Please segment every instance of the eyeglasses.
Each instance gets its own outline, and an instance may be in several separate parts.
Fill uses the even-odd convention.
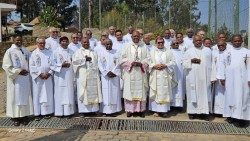
[[[157,42],[157,44],[163,44],[165,42]]]
[[[172,45],[180,45],[177,43],[172,43]]]
[[[38,44],[45,44],[45,42],[38,42]]]

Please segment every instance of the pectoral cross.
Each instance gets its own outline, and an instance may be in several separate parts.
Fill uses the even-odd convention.
[[[136,49],[135,54],[135,60],[133,61],[138,62],[139,61],[138,50],[138,46],[136,47],[135,45],[135,51]]]
[[[244,62],[247,67],[247,58],[249,58],[246,53],[246,57],[245,55],[244,60],[245,58]]]

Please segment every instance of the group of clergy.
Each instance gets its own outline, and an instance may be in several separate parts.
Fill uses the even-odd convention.
[[[2,66],[7,75],[7,105],[6,115],[12,118],[15,126],[24,125],[28,124],[28,120],[27,116],[34,115],[36,120],[43,118],[49,118],[53,115],[59,117],[71,117],[74,113],[78,113],[83,118],[88,113],[101,113],[107,116],[114,116],[124,108],[127,115],[127,117],[136,116],[144,117],[146,109],[154,112],[154,116],[158,116],[167,117],[170,109],[182,111],[185,106],[190,119],[201,118],[209,121],[209,113],[222,115],[227,118],[228,122],[243,126],[250,120],[250,95],[249,91],[250,81],[250,54],[248,49],[242,47],[242,37],[239,35],[233,35],[231,43],[227,43],[225,39],[225,34],[219,34],[216,44],[213,46],[211,39],[205,37],[205,31],[201,30],[195,35],[192,29],[187,29],[187,36],[184,38],[182,33],[176,33],[171,29],[166,29],[163,36],[157,36],[153,45],[150,34],[144,34],[142,29],[135,30],[130,26],[128,29],[128,34],[124,36],[121,30],[116,30],[114,26],[110,26],[108,32],[102,32],[99,41],[92,36],[91,30],[87,30],[85,34],[80,33],[73,33],[71,36],[71,44],[66,36],[60,37],[58,28],[50,28],[50,37],[46,39],[43,37],[38,37],[36,41],[36,49],[30,53],[22,44],[22,39],[19,35],[14,38],[14,43],[5,53]]]

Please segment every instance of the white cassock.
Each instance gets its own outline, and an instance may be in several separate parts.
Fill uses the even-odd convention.
[[[117,53],[120,54],[122,50],[127,43],[128,42],[124,42],[126,41],[124,40],[121,41],[117,41],[113,42],[113,49],[117,50]]]
[[[93,51],[94,51],[97,56],[100,56],[106,49],[105,45],[99,44],[99,45],[95,47]]]
[[[250,81],[250,60],[249,58],[250,54],[249,50],[243,47],[237,48],[232,47],[231,49],[221,55],[219,61],[219,67],[218,71],[219,71],[216,78],[225,80],[226,84],[225,85],[226,92],[225,93],[225,105],[224,110],[223,117],[230,117],[238,119],[250,120],[250,98],[248,82]]]
[[[123,38],[126,43],[132,42],[132,34],[128,33],[123,37]]]
[[[116,40],[117,42],[117,37],[116,39],[115,35],[108,34],[110,35],[108,37],[111,41],[112,39],[113,44]]]
[[[168,39],[164,38],[164,47],[167,47],[165,48],[170,49],[171,48],[171,44],[172,42],[171,38]]]
[[[212,112],[216,114],[222,114],[224,113],[224,109],[225,93],[225,88],[221,83],[216,77],[219,70],[219,58],[221,58],[220,56],[227,52],[228,49],[227,49],[223,51],[219,51],[218,48],[216,49],[212,49],[212,81],[216,81],[215,82],[212,87],[212,93],[211,93],[213,101],[213,110]]]
[[[83,46],[79,43],[75,44],[76,43],[71,42],[68,46],[69,49],[73,51],[74,54],[78,49],[79,49]]]
[[[172,99],[171,106],[176,107],[183,107],[183,101],[185,98],[185,80],[183,64],[183,52],[179,49],[171,49],[172,52],[175,59],[176,65],[174,67],[174,71],[178,85],[172,89],[173,98]]]
[[[180,44],[179,43],[179,48],[182,52],[184,54],[189,48],[189,46],[184,42]]]
[[[113,47],[115,51],[116,49],[116,53],[119,58],[123,49],[127,43],[128,42],[124,42],[126,41],[124,40],[120,41],[116,41],[113,43]],[[120,76],[120,87],[122,91],[123,89],[123,80]]]
[[[125,111],[128,112],[141,112],[145,110],[146,97],[148,97],[146,95],[148,88],[147,70],[149,57],[149,53],[146,48],[142,42],[136,44],[132,42],[127,44],[126,45],[122,51],[120,61],[123,70],[122,77],[124,84],[123,97],[125,100]],[[133,61],[137,61],[142,63],[142,67],[136,67],[131,65]]]
[[[59,40],[59,38],[55,39],[55,38],[50,37],[45,40],[46,43],[45,46],[46,49],[51,49],[49,50],[53,51],[59,47],[60,47]]]
[[[149,52],[155,49],[156,47],[151,44],[146,45],[148,44],[145,44],[145,45]]]
[[[110,114],[114,113],[119,112],[122,110],[121,101],[120,79],[121,72],[120,71],[120,67],[118,62],[118,58],[116,50],[112,50],[105,50],[101,56],[99,56],[98,60],[98,64],[100,72],[101,72],[102,92],[102,97],[103,101],[100,106],[101,107],[100,110],[102,113]],[[111,78],[107,76],[107,73],[110,71],[117,75],[116,77]]]
[[[187,105],[187,113],[190,114],[209,114],[210,107],[211,103],[211,80],[212,60],[212,56],[211,51],[210,49],[203,46],[199,48],[193,47],[187,50],[184,54],[183,60],[183,64],[186,76],[186,85]],[[191,59],[194,59],[192,58],[197,58],[201,60],[201,64],[197,64],[191,63]]]
[[[54,113],[54,104],[53,81],[52,77],[53,77],[52,65],[52,60],[53,62],[52,56],[52,52],[48,49],[41,50],[37,48],[32,52],[31,57],[29,63],[31,76],[32,76],[33,97],[34,111],[34,115],[37,116],[42,115],[46,115]],[[42,79],[38,76],[42,73],[50,73],[52,76],[51,76],[47,79]]]
[[[96,112],[99,110],[99,105],[102,101],[101,88],[99,72],[97,55],[92,51],[88,49],[81,48],[74,54],[72,60],[73,62],[73,66],[75,74],[77,81],[77,91],[78,107],[79,113],[83,113]],[[93,59],[90,61],[86,61],[85,56],[91,57]]]
[[[6,112],[6,116],[13,118],[25,117],[26,116],[33,115],[33,107],[31,91],[30,75],[24,76],[19,74],[23,68],[24,69],[28,71],[29,71],[28,66],[29,51],[25,48],[21,46],[21,49],[14,44],[12,44],[12,45],[5,53],[3,60],[2,68],[5,70],[7,77],[7,91]]]
[[[195,46],[193,44],[193,38],[190,38],[187,36],[183,38],[184,42],[188,48]]]
[[[97,45],[98,40],[93,37],[92,36],[89,40],[90,45],[90,49],[93,50],[94,50],[94,49]]]
[[[73,52],[73,54],[79,49],[82,47],[82,44],[79,42],[76,44],[72,42],[68,45],[68,49],[72,50]],[[74,90],[75,96],[74,96],[77,102],[77,100],[76,96],[77,98],[76,94],[77,96],[76,92],[77,92],[76,80],[74,76],[74,83],[73,81],[74,85]]]
[[[170,103],[172,99],[172,88],[176,86],[176,81],[174,73],[175,60],[173,55],[171,51],[170,50],[165,48],[161,49],[156,48],[150,52],[150,58],[149,71],[150,75],[149,84],[150,88],[149,95],[149,110],[157,112],[168,112],[170,109]],[[164,64],[168,67],[166,69],[160,70],[153,69],[153,66],[157,64]]]
[[[75,105],[74,92],[74,73],[72,64],[69,68],[62,67],[63,62],[67,62],[71,64],[71,60],[73,53],[73,51],[68,48],[66,49],[60,47],[54,51],[53,54],[53,60],[54,68],[53,66],[54,74],[54,88],[55,112],[55,116],[66,116],[74,114]]]

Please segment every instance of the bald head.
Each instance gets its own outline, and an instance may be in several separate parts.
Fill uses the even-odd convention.
[[[108,37],[105,41],[105,46],[107,50],[112,50],[112,44],[113,46],[112,39],[111,41]]]
[[[86,49],[89,49],[90,45],[89,47],[90,43],[89,45],[89,39],[87,38],[83,38],[82,41],[82,47]]]
[[[134,43],[139,43],[140,39],[140,35],[139,31],[135,30],[136,31],[133,31],[132,35],[132,39]]]
[[[143,36],[143,40],[145,44],[150,44],[151,37],[150,34],[146,34]]]
[[[110,26],[109,29],[109,34],[111,35],[115,35],[115,30],[117,29],[113,26]]]
[[[193,43],[196,48],[200,48],[202,45],[202,37],[198,35],[195,35],[193,38]]]
[[[190,38],[192,38],[194,34],[194,32],[192,28],[191,28],[187,29],[186,33],[187,31],[187,36]]]
[[[205,37],[205,31],[204,30],[200,30],[197,32],[197,36],[198,34],[202,39],[202,41]]]

